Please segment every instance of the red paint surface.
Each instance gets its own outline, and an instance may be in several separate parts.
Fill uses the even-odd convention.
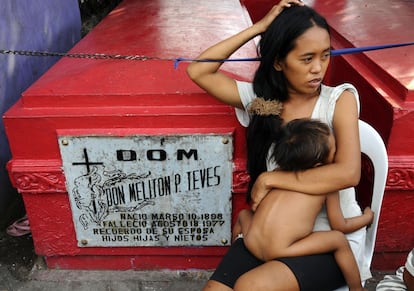
[[[233,222],[239,209],[244,207],[244,194],[247,184],[245,169],[245,148],[244,130],[238,125],[232,108],[219,103],[193,84],[185,74],[185,62],[175,71],[171,61],[78,60],[65,58],[60,61],[24,93],[20,101],[6,113],[4,120],[14,159],[9,163],[9,171],[15,185],[23,195],[32,228],[36,252],[46,257],[49,268],[117,269],[196,268],[214,268],[225,251],[226,247],[170,248],[149,247],[121,248],[77,248],[71,212],[64,182],[57,139],[59,132],[74,131],[122,135],[144,132],[234,132],[234,141]],[[373,266],[378,271],[398,268],[414,245],[414,152],[413,115],[414,46],[333,58],[327,79],[328,83],[334,84],[346,81],[355,84],[361,96],[361,118],[374,126],[380,133],[387,145],[390,165],[388,181],[381,214]],[[218,1],[190,2],[182,0],[144,1],[125,0],[85,38],[74,47],[71,52],[158,56],[164,58],[195,57],[206,47],[249,26],[250,20],[238,1]],[[306,1],[326,17],[332,28],[332,44],[334,49],[413,41],[414,2],[406,1],[371,0],[367,1]],[[256,63],[226,63],[222,69],[237,75],[238,79],[251,79]],[[269,5],[269,1],[258,2],[243,0],[254,21],[264,13],[264,5]],[[232,57],[255,57],[255,48],[252,41]],[[364,184],[359,193],[361,202],[369,201]]]

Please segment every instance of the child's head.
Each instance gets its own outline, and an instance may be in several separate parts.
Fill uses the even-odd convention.
[[[305,119],[296,119],[289,122],[282,127],[279,137],[275,144],[273,157],[275,161],[282,170],[291,171],[299,171],[308,169],[320,165],[332,162],[334,157],[335,149],[335,140],[328,125],[317,120]]]

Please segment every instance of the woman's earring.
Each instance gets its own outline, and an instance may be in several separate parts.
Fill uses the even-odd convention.
[[[282,68],[280,64],[278,63],[280,62],[275,62],[273,67],[274,67],[276,71],[282,71]]]

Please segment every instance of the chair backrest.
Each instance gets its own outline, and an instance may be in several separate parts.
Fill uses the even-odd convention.
[[[379,218],[386,182],[388,170],[388,157],[385,145],[379,133],[369,124],[359,119],[359,131],[361,148],[361,152],[365,154],[369,158],[372,163],[374,171],[373,194],[372,192],[371,208],[374,213],[374,219],[371,226],[367,230],[364,253],[364,261],[369,267],[372,261],[374,250]],[[350,290],[345,286],[334,291],[345,291]]]
[[[385,145],[381,137],[373,127],[367,123],[359,119],[359,129],[361,148],[361,152],[365,154],[371,161],[374,169],[374,179],[371,206],[372,211],[374,211],[374,219],[372,225],[367,230],[365,250],[365,261],[370,267],[372,260],[374,250],[377,231],[380,212],[384,194],[388,170],[388,157]]]

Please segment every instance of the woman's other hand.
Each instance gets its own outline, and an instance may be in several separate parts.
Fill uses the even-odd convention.
[[[272,189],[266,182],[266,180],[268,177],[268,172],[263,172],[265,173],[260,174],[256,180],[252,188],[251,193],[251,200],[252,198],[251,208],[253,212],[256,211],[257,208],[261,202],[265,197]]]

